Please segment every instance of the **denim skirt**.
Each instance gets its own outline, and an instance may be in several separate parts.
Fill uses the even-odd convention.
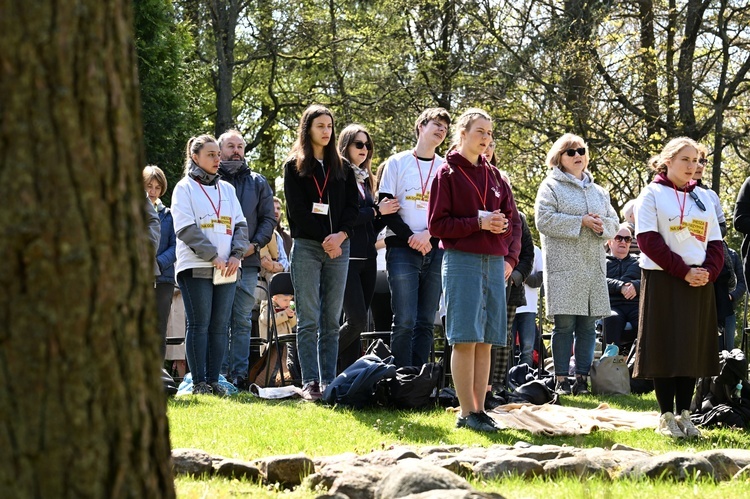
[[[444,252],[441,270],[446,309],[446,334],[449,344],[466,343],[483,343],[501,346],[506,345],[507,331],[507,324],[504,271],[504,258],[500,256],[476,254],[449,249]]]

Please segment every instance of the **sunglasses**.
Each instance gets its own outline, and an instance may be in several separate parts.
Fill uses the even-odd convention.
[[[581,156],[585,156],[586,152],[586,148],[581,147],[583,148],[571,148],[564,151],[564,153],[568,155],[570,157],[574,157],[577,153]]]
[[[620,242],[630,243],[632,241],[632,237],[630,236],[626,236],[616,235],[614,238],[615,241]]]
[[[698,161],[701,165],[705,165],[704,166],[708,164],[708,160],[706,158],[703,158],[698,160]]]
[[[699,209],[704,212],[706,211],[706,207],[705,206],[694,191],[692,191],[688,193],[690,197],[694,200]]]
[[[355,148],[362,150],[361,149],[365,148],[369,151],[370,150],[372,150],[372,146],[369,142],[355,141],[351,142],[353,143],[351,144],[355,146]]]

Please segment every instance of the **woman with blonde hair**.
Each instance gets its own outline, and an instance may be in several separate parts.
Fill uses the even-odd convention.
[[[709,195],[692,180],[700,158],[697,144],[686,136],[669,141],[660,154],[650,160],[649,165],[657,173],[653,181],[642,190],[635,205],[636,233],[641,251],[640,264],[642,271],[639,328],[634,377],[653,378],[655,391],[661,414],[657,432],[674,438],[697,437],[700,433],[691,422],[689,410],[697,377],[717,375],[719,371],[717,351],[717,321],[713,284],[722,269],[724,258],[719,223]]]
[[[610,307],[606,277],[606,262],[604,242],[613,237],[619,228],[619,218],[610,203],[609,193],[595,182],[588,170],[589,152],[585,141],[577,135],[565,134],[556,141],[549,150],[546,161],[551,170],[538,189],[535,205],[535,221],[541,236],[543,260],[544,289],[547,300],[547,315],[555,320],[551,342],[556,380],[556,393],[566,395],[588,394],[587,379],[594,355],[595,341],[595,320],[610,315]],[[575,339],[575,381],[572,388],[568,379],[569,365]]]
[[[517,262],[521,244],[521,222],[509,185],[502,179],[498,170],[489,164],[484,154],[493,137],[492,120],[487,113],[479,109],[468,109],[457,121],[451,149],[432,184],[428,210],[429,233],[440,239],[439,247],[445,249],[441,270],[446,309],[446,336],[452,348],[451,371],[460,405],[457,426],[484,432],[498,431],[495,421],[483,411],[490,368],[491,346],[505,346],[507,334],[505,283]]]

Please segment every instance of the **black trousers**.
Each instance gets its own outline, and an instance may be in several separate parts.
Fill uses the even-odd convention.
[[[368,314],[374,293],[377,272],[376,259],[359,260],[350,258],[343,306],[345,321],[341,327],[339,333],[338,374],[357,360],[362,354],[360,339],[362,332],[366,330],[368,323]]]

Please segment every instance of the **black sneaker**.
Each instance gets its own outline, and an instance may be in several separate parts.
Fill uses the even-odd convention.
[[[228,390],[224,387],[217,381],[217,382],[210,383],[210,387],[212,391],[213,394],[216,395],[220,397],[225,397],[229,394]]]
[[[212,387],[205,382],[200,382],[193,385],[193,395],[204,395],[213,393]]]
[[[590,394],[590,393],[587,387],[587,376],[580,375],[576,375],[576,378],[571,390],[573,395],[586,395]]]
[[[486,394],[484,404],[484,408],[486,411],[490,411],[500,406],[505,404],[506,402],[505,400],[493,394],[492,392],[488,391]]]
[[[478,418],[484,422],[491,425],[497,430],[498,430],[502,429],[498,422],[496,421],[490,416],[485,412],[478,412],[480,413],[476,413]]]
[[[248,381],[245,377],[241,376],[238,376],[231,381],[234,386],[240,391],[248,391],[249,389],[249,385]]]
[[[471,413],[465,418],[466,422],[465,427],[476,431],[490,433],[499,431],[498,429],[493,423],[490,417],[483,412],[481,413]]]
[[[558,380],[556,383],[555,388],[555,393],[562,395],[571,395],[572,391],[569,381],[566,377],[563,381]]]

